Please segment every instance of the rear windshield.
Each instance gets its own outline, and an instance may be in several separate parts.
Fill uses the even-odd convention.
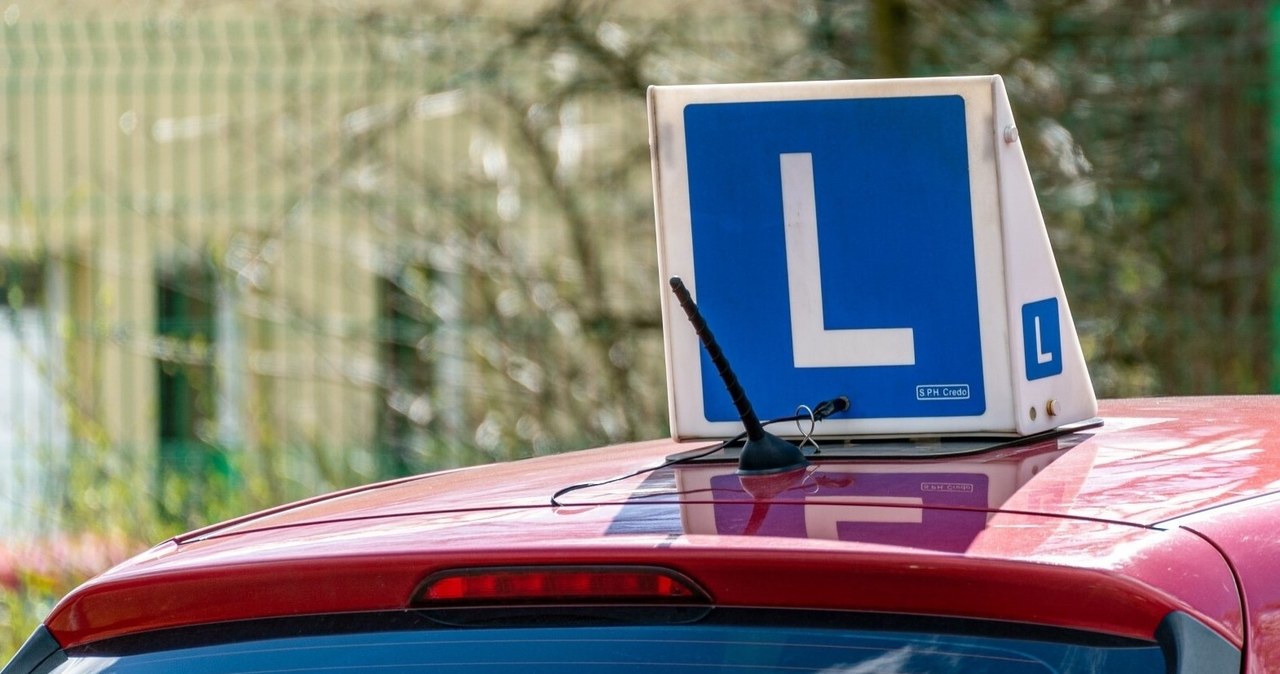
[[[435,674],[468,674],[526,672],[553,674],[611,672],[635,674],[657,672],[699,674],[765,672],[897,673],[1032,674],[1056,673],[1165,672],[1164,662],[1158,645],[1144,643],[1076,643],[1047,639],[795,626],[698,624],[651,626],[482,628],[369,632],[269,638],[123,654],[68,653],[69,659],[54,671],[62,673],[116,672],[202,674],[291,672],[421,672]]]

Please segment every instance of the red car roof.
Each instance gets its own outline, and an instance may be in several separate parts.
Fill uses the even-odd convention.
[[[702,585],[718,605],[848,609],[1014,620],[1148,638],[1171,609],[1191,613],[1237,645],[1243,644],[1242,598],[1230,565],[1213,543],[1183,520],[1248,506],[1245,501],[1277,491],[1280,466],[1266,455],[1280,450],[1280,397],[1112,400],[1103,403],[1104,426],[1059,438],[946,460],[816,462],[802,488],[786,490],[770,500],[754,500],[737,486],[732,464],[671,467],[570,494],[555,508],[550,496],[567,485],[602,481],[661,464],[672,454],[712,444],[653,441],[420,476],[326,496],[197,531],[163,544],[80,587],[57,606],[45,623],[64,647],[164,627],[294,614],[404,609],[423,578],[444,569],[511,564],[650,564],[675,569]]]

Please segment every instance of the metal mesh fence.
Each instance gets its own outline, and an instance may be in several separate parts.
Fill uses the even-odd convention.
[[[643,91],[647,82],[860,77],[876,73],[865,13],[792,13],[751,4],[753,14],[659,21],[551,14],[521,22],[463,16],[15,21],[0,29],[2,186],[0,190],[0,447],[7,530],[42,527],[31,503],[59,512],[93,492],[89,509],[148,501],[170,521],[189,524],[213,517],[226,494],[263,504],[380,476],[662,434],[666,417]],[[1163,12],[1157,8],[1021,16],[981,4],[979,15],[921,24],[913,74],[1005,73],[1099,391],[1102,395],[1263,390],[1270,351],[1267,26],[1262,10]]]

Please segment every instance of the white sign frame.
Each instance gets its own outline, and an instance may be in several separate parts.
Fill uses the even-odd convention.
[[[986,411],[979,415],[896,418],[831,418],[818,425],[817,436],[960,435],[1028,435],[1095,416],[1096,403],[1005,91],[1000,76],[917,79],[670,86],[650,87],[648,98],[661,292],[671,427],[673,438],[731,437],[742,429],[737,421],[709,421],[702,407],[703,373],[699,340],[667,288],[666,279],[679,275],[696,300],[698,281],[693,262],[693,242],[683,109],[699,103],[959,96],[964,104]],[[1061,373],[1030,378],[1024,359],[1025,305],[1056,299],[1061,337]],[[796,404],[813,404],[817,400],[799,399]],[[945,386],[950,382],[920,382]]]

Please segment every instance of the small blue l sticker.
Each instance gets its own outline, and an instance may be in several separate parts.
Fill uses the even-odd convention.
[[[1063,369],[1058,299],[1054,297],[1022,305],[1022,327],[1026,376],[1028,381],[1035,380],[1060,374]]]

